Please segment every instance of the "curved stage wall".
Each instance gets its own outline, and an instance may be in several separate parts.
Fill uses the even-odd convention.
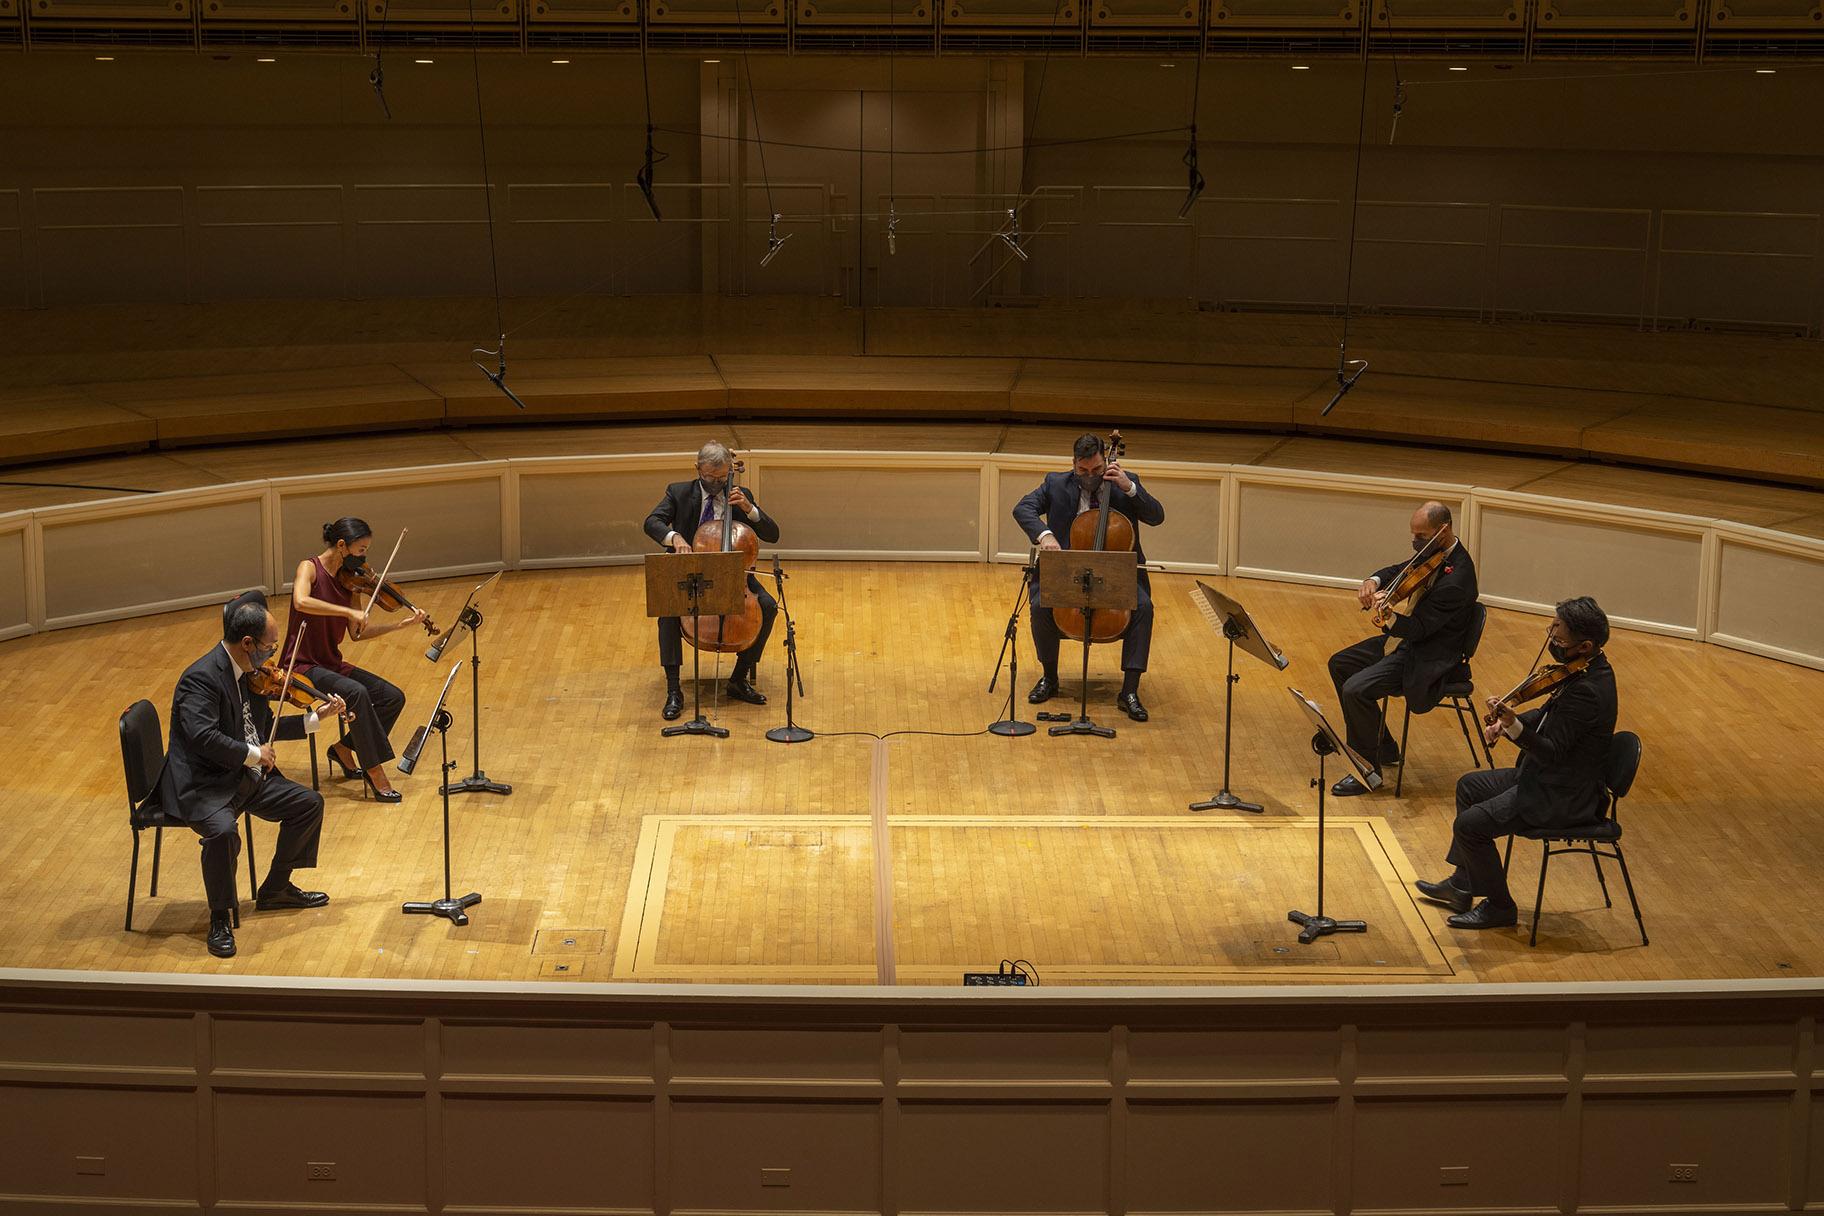
[[[1228,465],[1148,460],[1131,464],[1167,508],[1168,522],[1148,535],[1149,557],[1169,570],[1353,587],[1366,554],[1383,552],[1421,498],[1436,497],[1452,506],[1481,574],[1483,599],[1492,605],[1542,613],[1566,595],[1593,594],[1619,626],[1724,645],[1772,658],[1824,669],[1824,541],[1711,518],[1596,504],[1474,486]],[[194,606],[257,586],[284,587],[292,556],[315,549],[322,520],[348,512],[411,528],[408,580],[505,569],[557,568],[637,562],[651,547],[640,526],[662,486],[690,461],[689,452],[520,459],[243,482],[0,515],[0,638]],[[747,453],[747,478],[770,512],[792,523],[787,558],[967,561],[1020,561],[1028,546],[1009,514],[1013,502],[1057,462],[1053,457],[947,452],[768,451]],[[851,504],[864,496],[909,504],[891,513],[856,513]]]

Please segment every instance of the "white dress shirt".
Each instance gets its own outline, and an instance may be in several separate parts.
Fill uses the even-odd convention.
[[[251,667],[243,664],[241,655],[237,650],[230,648],[224,640],[220,645],[229,657],[237,675],[236,691],[243,696],[239,681],[251,672]],[[245,767],[256,768],[261,767],[263,760],[260,747],[252,743],[247,743],[248,755],[244,763]],[[319,725],[318,715],[312,711],[307,713],[305,720],[306,733],[315,733]]]

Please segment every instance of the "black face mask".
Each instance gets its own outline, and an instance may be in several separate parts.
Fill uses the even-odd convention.
[[[1555,640],[1548,641],[1548,651],[1554,662],[1561,664],[1569,661],[1573,647],[1564,645]]]
[[[344,555],[342,563],[343,568],[353,571],[361,569],[365,564],[365,556],[351,552]]]
[[[1104,483],[1104,472],[1100,472],[1093,474],[1077,474],[1077,478],[1084,492],[1091,494],[1097,493]]]
[[[1415,553],[1424,551],[1427,545],[1431,544],[1436,538],[1436,533],[1431,537],[1414,537],[1412,541],[1412,546]]]

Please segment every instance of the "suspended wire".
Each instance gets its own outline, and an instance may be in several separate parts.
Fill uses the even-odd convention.
[[[734,0],[735,12],[739,37],[742,43],[741,57],[741,72],[746,80],[749,102],[754,128],[754,139],[757,149],[758,159],[767,201],[767,212],[769,219],[775,215],[772,192],[765,157],[765,146],[744,32],[742,12],[742,0]]]
[[[645,133],[644,155],[641,167],[636,173],[636,183],[656,222],[663,219],[654,194],[654,182],[656,166],[668,158],[669,154],[655,150],[653,136],[655,128],[653,124],[649,64],[649,32],[646,6],[641,3],[640,48],[644,105]]]
[[[1198,48],[1194,74],[1193,92],[1189,117],[1189,144],[1181,160],[1187,171],[1187,194],[1179,212],[1179,219],[1186,218],[1197,199],[1204,192],[1206,181],[1199,168],[1198,119],[1200,106],[1201,80],[1206,48],[1206,34],[1200,22],[1198,33]]]
[[[467,0],[471,41],[471,57],[476,99],[477,121],[491,277],[496,321],[495,334],[504,335],[500,283],[496,245],[495,221],[491,187],[482,87],[479,66],[478,34],[473,0]],[[499,353],[504,362],[504,349]]]
[[[1392,0],[1381,0],[1386,18],[1386,26],[1389,36],[1389,48],[1394,84],[1394,92],[1391,124],[1388,143],[1392,145],[1396,138],[1398,125],[1406,99],[1405,85],[1399,69],[1397,49],[1397,41],[1392,38],[1393,27]],[[1368,30],[1370,37],[1372,33],[1372,19],[1370,19]]]

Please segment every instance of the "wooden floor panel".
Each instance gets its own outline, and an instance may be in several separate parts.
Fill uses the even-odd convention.
[[[145,838],[136,932],[122,933],[128,851],[115,717],[142,695],[166,718],[176,675],[216,639],[213,607],[32,636],[0,646],[0,803],[8,812],[0,859],[13,914],[0,923],[0,965],[289,975],[562,980],[647,975],[621,944],[630,891],[644,891],[641,834],[662,821],[698,844],[670,856],[654,961],[720,979],[765,979],[760,963],[836,980],[872,979],[876,963],[873,821],[888,827],[895,976],[902,982],[951,982],[962,968],[1023,952],[1047,978],[1259,982],[1261,976],[1367,979],[1444,958],[1440,982],[1616,980],[1814,975],[1824,971],[1824,930],[1787,912],[1824,866],[1824,740],[1814,727],[1824,674],[1680,640],[1622,632],[1612,643],[1624,726],[1643,736],[1646,762],[1623,812],[1628,852],[1654,944],[1642,949],[1625,905],[1606,910],[1589,865],[1555,861],[1537,949],[1520,933],[1459,934],[1403,893],[1407,878],[1443,873],[1455,778],[1470,765],[1463,738],[1444,713],[1414,719],[1403,798],[1386,793],[1329,805],[1363,844],[1333,851],[1331,911],[1372,921],[1368,937],[1297,947],[1283,911],[1310,904],[1315,758],[1287,683],[1333,705],[1323,660],[1360,636],[1362,618],[1345,592],[1242,580],[1215,580],[1247,603],[1293,662],[1283,675],[1243,658],[1236,698],[1232,787],[1267,806],[1259,818],[1185,810],[1221,784],[1221,646],[1187,598],[1192,578],[1155,575],[1158,627],[1144,693],[1154,720],[1134,725],[1114,711],[1115,653],[1099,646],[1092,659],[1091,714],[1120,731],[1114,740],[979,735],[1001,706],[987,690],[1017,572],[1004,566],[799,562],[793,587],[808,692],[798,714],[820,737],[801,747],[767,743],[761,733],[782,720],[782,658],[775,644],[759,676],[770,706],[715,705],[730,740],[660,738],[662,682],[634,568],[518,573],[503,578],[483,638],[481,766],[516,792],[453,802],[455,891],[484,894],[469,928],[401,915],[398,902],[442,893],[434,746],[396,809],[361,800],[358,785],[329,779],[321,868],[305,877],[334,897],[326,911],[247,915],[235,961],[211,960],[199,941],[205,917],[193,838],[167,833],[160,896],[147,897],[152,839]],[[403,632],[350,651],[408,692],[398,745],[426,713],[440,674]],[[1506,688],[1538,650],[1541,618],[1493,610],[1477,667],[1479,683]],[[453,693],[452,759],[470,770],[472,713],[466,673]],[[470,584],[462,579],[413,589],[429,611],[451,610]],[[1539,850],[1523,842],[1515,858],[1515,891],[1529,912]],[[284,743],[281,763],[307,779],[305,745]],[[1023,634],[1018,710],[1036,673]],[[829,832],[809,871],[800,832]],[[255,853],[263,868],[276,832],[259,823]]]

